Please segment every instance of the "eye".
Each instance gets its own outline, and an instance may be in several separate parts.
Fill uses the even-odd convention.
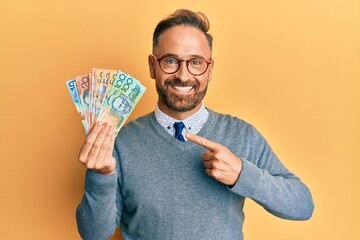
[[[195,59],[191,59],[189,62],[190,65],[193,66],[198,66],[203,64],[204,60],[199,58],[193,58]]]
[[[167,57],[163,59],[163,62],[167,65],[176,65],[178,64],[178,60],[174,58],[170,57]]]

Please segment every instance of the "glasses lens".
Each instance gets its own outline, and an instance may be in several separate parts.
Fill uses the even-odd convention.
[[[191,74],[195,75],[199,75],[203,74],[206,70],[208,65],[205,59],[199,58],[193,58],[188,61],[188,69]]]
[[[170,74],[175,72],[179,69],[180,65],[179,62],[176,58],[170,57],[166,57],[160,60],[160,66],[162,70],[166,73]]]

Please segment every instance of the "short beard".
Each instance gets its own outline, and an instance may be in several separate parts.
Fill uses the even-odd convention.
[[[207,84],[204,90],[200,91],[199,90],[200,83],[197,80],[193,81],[187,80],[189,81],[184,82],[179,79],[167,79],[164,83],[164,87],[159,86],[156,82],[156,89],[160,100],[170,109],[174,111],[181,112],[186,112],[195,109],[202,101],[206,94],[207,90]],[[192,86],[195,94],[187,96],[173,94],[167,91],[169,87],[174,86],[182,86],[180,87]]]

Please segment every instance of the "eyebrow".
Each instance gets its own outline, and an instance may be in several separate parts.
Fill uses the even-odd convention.
[[[168,53],[163,55],[159,58],[170,57],[172,57],[180,59],[178,56],[178,55],[170,53]],[[189,58],[201,58],[206,59],[206,58],[200,55],[194,54],[189,56],[191,57]]]

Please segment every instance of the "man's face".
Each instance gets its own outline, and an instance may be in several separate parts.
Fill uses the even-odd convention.
[[[127,99],[123,97],[120,95],[119,97],[115,98],[112,105],[112,109],[116,112],[123,115],[123,116],[127,115],[130,111],[131,110],[131,106],[127,100]]]
[[[150,74],[153,79],[155,79],[157,92],[159,97],[159,107],[165,108],[171,111],[180,112],[185,112],[199,108],[206,93],[208,82],[210,82],[213,65],[213,61],[209,66],[206,72],[202,75],[198,76],[194,76],[188,71],[184,62],[181,63],[181,67],[176,73],[170,74],[165,73],[160,69],[159,64],[153,56],[149,56],[149,62]],[[165,31],[160,37],[158,45],[154,50],[154,54],[156,58],[160,58],[166,55],[170,55],[179,59],[188,60],[195,57],[201,57],[209,61],[211,57],[211,50],[207,40],[203,32],[196,28],[191,26],[179,25],[171,28]]]

